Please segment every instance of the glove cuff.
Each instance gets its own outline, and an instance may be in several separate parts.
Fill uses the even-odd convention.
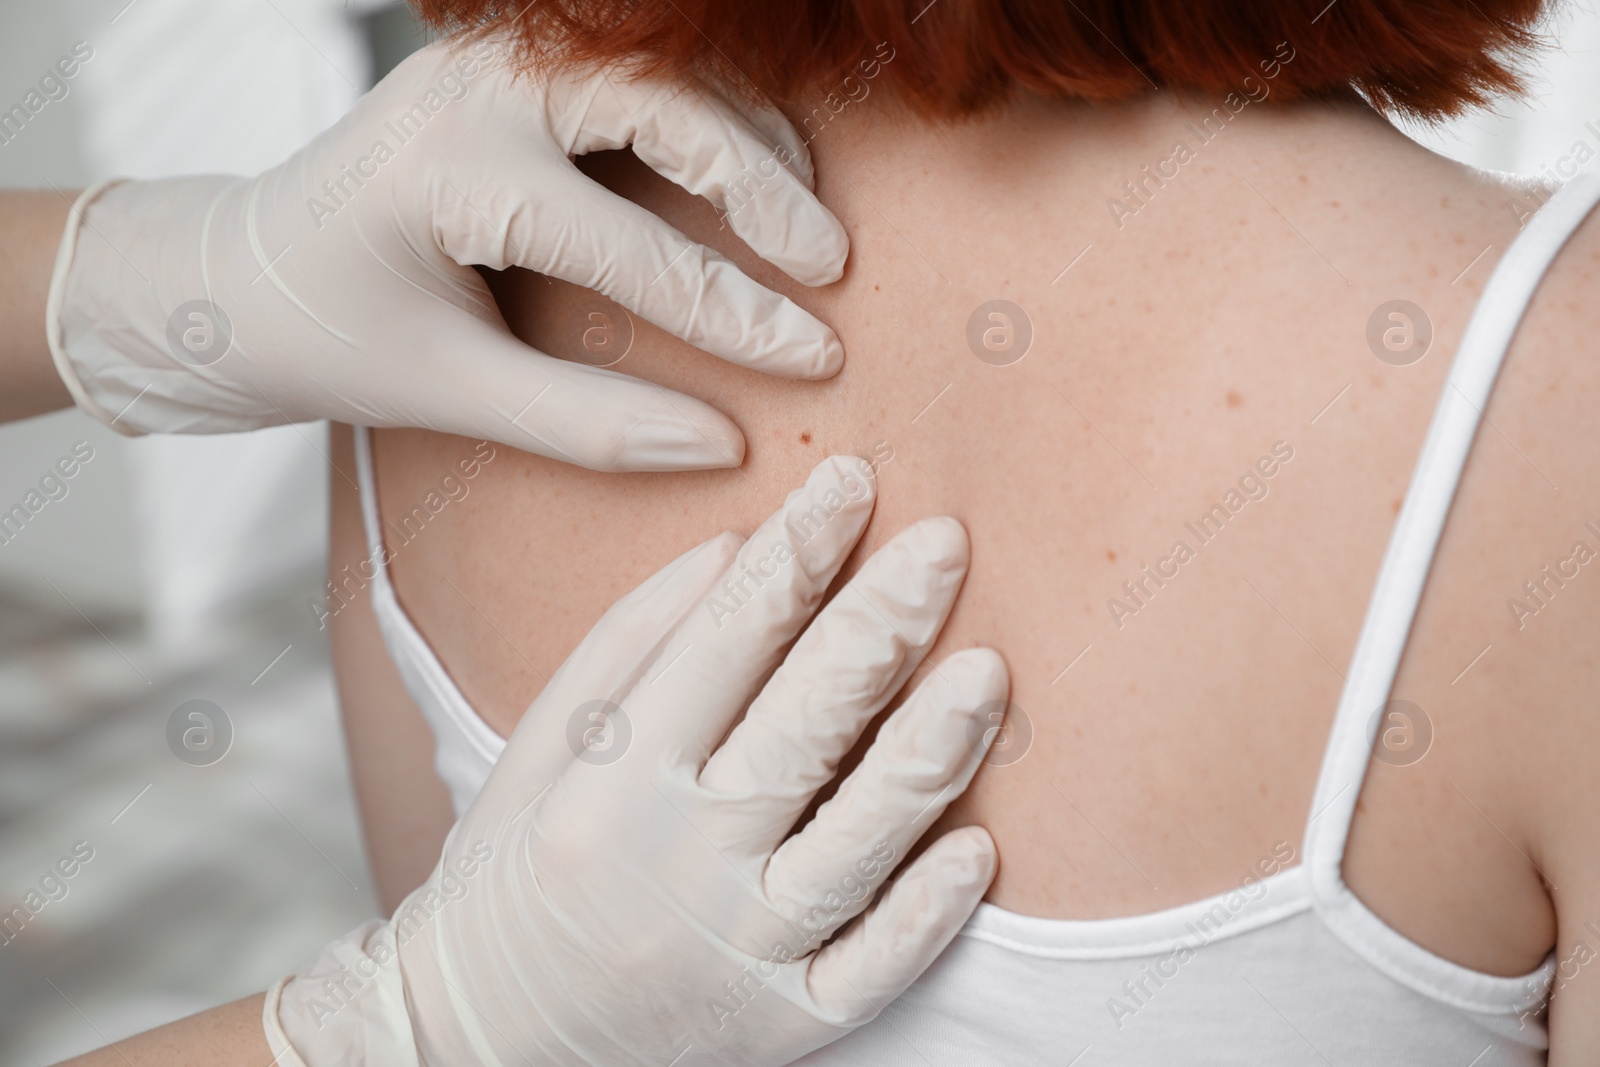
[[[76,250],[85,212],[90,204],[109,188],[125,179],[110,177],[84,190],[72,206],[58,249],[47,298],[46,331],[50,353],[59,375],[71,394],[77,406],[112,428],[128,435],[136,435],[138,431],[126,426],[119,426],[115,416],[107,412],[87,391],[66,351],[62,335],[62,311],[65,304],[68,277]]]
[[[422,1067],[409,1015],[394,928],[390,923],[374,919],[328,945],[318,958],[298,973],[279,980],[267,993],[263,1014],[263,1029],[278,1064],[287,1067]]]
[[[231,330],[211,300],[206,264],[207,231],[229,191],[241,186],[241,179],[225,176],[199,176],[149,181],[111,180],[88,189],[75,203],[62,236],[48,296],[46,332],[54,364],[78,406],[120,433],[131,435],[153,432],[224,432],[261,426],[227,414],[239,404],[225,372],[212,366],[232,351]]]
[[[296,977],[291,975],[279,979],[266,992],[263,1011],[263,1028],[268,1044],[274,1055],[273,1063],[281,1067],[309,1067],[292,1046],[279,1021],[279,1007],[283,988]]]

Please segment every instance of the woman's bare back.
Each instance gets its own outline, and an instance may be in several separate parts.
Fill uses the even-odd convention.
[[[977,123],[938,128],[904,119],[873,96],[810,128],[820,193],[852,235],[846,278],[821,292],[798,287],[745,252],[712,211],[620,154],[596,161],[592,172],[833,324],[848,350],[846,370],[829,383],[782,383],[722,364],[639,321],[621,370],[703,397],[737,420],[749,442],[741,469],[690,475],[596,475],[500,448],[463,498],[395,554],[398,594],[472,704],[503,734],[607,604],[690,545],[727,528],[747,532],[821,456],[848,451],[876,462],[881,496],[866,550],[924,514],[955,514],[972,535],[972,573],[938,652],[984,643],[1003,650],[1014,677],[1008,755],[986,768],[944,821],[988,826],[1003,864],[989,900],[1028,915],[1093,919],[1148,912],[1221,892],[1301,842],[1327,734],[1381,558],[1453,353],[1478,294],[1536,197],[1427,154],[1358,105],[1250,106],[1207,125],[1212,105],[1165,95],[1117,108],[1022,104]],[[1600,225],[1588,223],[1557,261],[1508,357],[1448,524],[1393,695],[1415,703],[1432,738],[1423,758],[1375,761],[1359,805],[1344,872],[1355,893],[1396,929],[1450,960],[1499,975],[1529,972],[1555,944],[1558,906],[1569,945],[1584,907],[1600,918],[1600,881],[1591,765],[1600,741],[1585,701],[1600,681],[1591,639],[1600,620],[1600,581],[1583,568],[1529,613],[1507,606],[1582,541],[1599,548],[1600,451],[1589,437],[1600,381],[1592,353]],[[513,329],[545,350],[568,354],[615,309],[572,287],[524,274],[494,283]],[[382,514],[398,521],[472,445],[445,436],[397,430],[376,435]],[[1404,322],[1378,309],[1399,299],[1423,309],[1433,337],[1423,357],[1405,349]],[[974,314],[993,300],[1020,307],[1033,338],[1020,360],[997,333],[1025,321]],[[1368,344],[1375,317],[1393,348]],[[334,537],[350,544],[346,506]]]

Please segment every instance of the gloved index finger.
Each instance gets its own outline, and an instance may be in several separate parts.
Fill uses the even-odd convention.
[[[669,755],[672,761],[696,773],[777,662],[788,643],[804,626],[866,527],[875,501],[875,486],[863,460],[835,456],[818,464],[803,487],[790,494],[782,507],[753,534],[702,605],[690,613],[660,653],[654,673],[637,685],[624,703],[634,721],[635,746]]]

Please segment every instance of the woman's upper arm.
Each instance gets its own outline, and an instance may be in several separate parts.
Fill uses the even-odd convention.
[[[1526,379],[1525,394],[1534,399],[1518,419],[1495,421],[1492,431],[1519,443],[1544,479],[1530,469],[1528,479],[1537,492],[1524,507],[1541,531],[1537,547],[1524,554],[1526,586],[1504,590],[1507,628],[1491,652],[1524,683],[1504,701],[1523,731],[1515,746],[1528,754],[1518,784],[1539,830],[1529,849],[1556,908],[1556,968],[1550,1010],[1551,1065],[1592,1063],[1600,1043],[1600,705],[1600,658],[1595,651],[1595,636],[1600,633],[1600,514],[1595,493],[1600,484],[1600,443],[1595,436],[1595,414],[1600,405],[1600,306],[1593,300],[1600,277],[1600,212],[1595,212],[1571,238],[1536,296],[1516,342],[1529,353],[1520,366],[1513,361],[1502,374]]]
[[[1595,724],[1596,710],[1592,706],[1582,710],[1583,725],[1558,727],[1563,742],[1550,747],[1563,753],[1550,759],[1546,792],[1552,795],[1548,855],[1537,856],[1557,912],[1556,967],[1550,1009],[1550,1064],[1557,1065],[1592,1063],[1600,1042],[1600,818],[1600,725]],[[1581,716],[1568,713],[1558,717],[1575,719]]]
[[[357,564],[366,553],[355,468],[352,432],[348,426],[334,424],[330,431],[331,449],[329,575],[345,600],[330,599],[328,625],[345,735],[368,856],[383,908],[388,912],[432,870],[454,818],[448,791],[433,769],[434,738],[425,719],[406,691],[382,641],[371,603],[370,588],[364,582],[343,580],[359,573]]]

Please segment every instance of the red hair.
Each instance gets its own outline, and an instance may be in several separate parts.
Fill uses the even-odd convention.
[[[1546,4],[1540,0],[1070,0],[606,0],[413,0],[425,21],[440,30],[513,24],[531,62],[621,62],[635,73],[673,79],[714,78],[773,101],[797,101],[808,90],[839,84],[886,43],[894,59],[884,67],[901,96],[923,117],[960,117],[1020,93],[1101,101],[1126,100],[1158,86],[1218,94],[1240,91],[1246,77],[1260,78],[1285,41],[1295,57],[1273,76],[1273,98],[1280,101],[1358,93],[1380,110],[1424,118],[1444,117],[1521,88],[1514,63],[1539,42],[1534,27]]]

